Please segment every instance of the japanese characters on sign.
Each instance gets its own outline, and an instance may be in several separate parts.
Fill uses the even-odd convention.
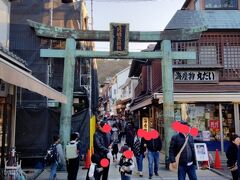
[[[220,130],[220,121],[218,120],[209,120],[209,128],[213,130]]]
[[[128,53],[129,34],[129,24],[115,23],[111,23],[110,26],[110,54],[113,55],[119,55],[119,56],[123,55],[127,55]]]
[[[218,72],[216,71],[208,71],[210,70],[203,71],[205,70],[193,71],[187,70],[185,71],[181,70],[178,70],[174,71],[174,81],[177,83],[195,83],[205,83],[203,82],[210,83],[217,83],[218,81]]]
[[[142,129],[146,131],[148,131],[149,125],[149,121],[148,117],[143,117],[142,120]]]

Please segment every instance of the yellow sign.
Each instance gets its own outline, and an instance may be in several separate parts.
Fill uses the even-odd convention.
[[[143,117],[142,120],[142,129],[146,131],[148,131],[149,127],[149,118],[147,117]]]

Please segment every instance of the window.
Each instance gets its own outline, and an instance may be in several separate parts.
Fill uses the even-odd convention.
[[[224,69],[231,69],[233,70],[240,69],[240,46],[224,46]]]
[[[187,46],[186,49],[187,51],[198,52],[196,50],[196,46]],[[190,59],[192,60],[187,60],[187,64],[197,64],[197,59]]]
[[[200,46],[199,49],[199,58],[200,64],[205,65],[213,64],[217,64],[217,53],[216,46]]]
[[[186,51],[189,52],[189,51],[192,52],[197,52],[197,48],[195,40],[194,42],[176,42],[172,43],[172,49],[173,51],[186,52]],[[188,59],[174,59],[173,64],[174,62],[174,65],[192,64],[197,64],[197,59],[190,59],[192,60]]]
[[[238,5],[237,7],[237,0],[205,0],[205,9],[237,9]]]

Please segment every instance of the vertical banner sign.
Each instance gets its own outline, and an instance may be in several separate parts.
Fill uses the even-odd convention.
[[[146,131],[148,131],[149,127],[149,118],[147,117],[143,117],[142,120],[142,129]]]
[[[128,51],[129,35],[129,24],[117,23],[110,23],[110,54],[113,55],[117,55],[121,56],[122,55],[128,55]]]

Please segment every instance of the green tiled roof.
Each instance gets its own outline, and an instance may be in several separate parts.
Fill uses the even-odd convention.
[[[205,10],[201,11],[185,10],[178,10],[168,24],[165,29],[179,29],[197,27],[203,26],[207,26],[208,29],[240,29],[240,11],[238,10]]]

